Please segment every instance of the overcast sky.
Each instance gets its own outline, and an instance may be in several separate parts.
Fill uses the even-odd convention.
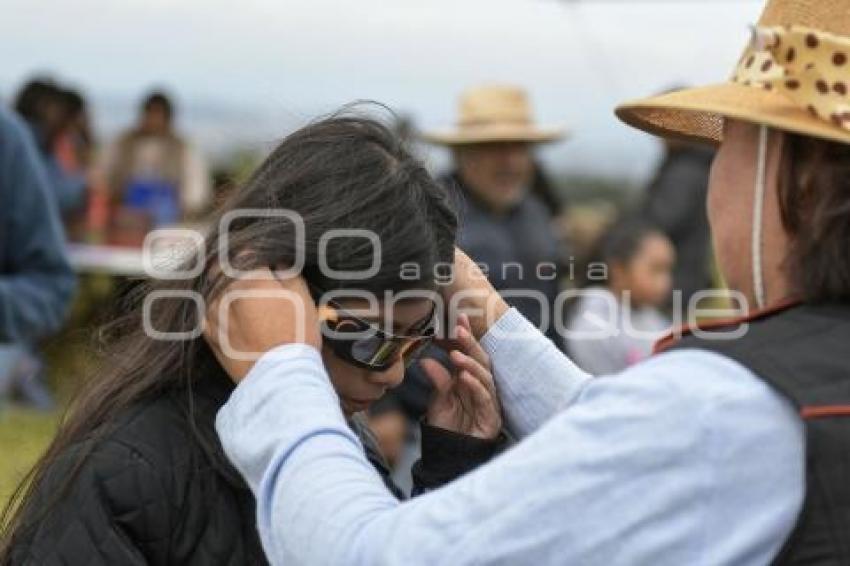
[[[97,123],[107,135],[129,118],[130,106],[151,85],[163,85],[176,95],[184,112],[182,128],[210,147],[237,141],[265,144],[310,117],[356,99],[375,99],[414,116],[420,128],[439,127],[453,122],[457,94],[467,86],[485,82],[517,83],[529,89],[540,123],[566,125],[573,133],[570,141],[544,150],[545,160],[556,169],[646,176],[657,148],[652,140],[617,123],[611,111],[619,101],[648,94],[674,84],[719,82],[727,78],[748,37],[747,26],[758,18],[762,2],[745,0],[584,0],[313,0],[305,1],[239,0],[0,0],[0,94],[8,99],[23,79],[35,72],[50,72],[81,87],[94,102]]]

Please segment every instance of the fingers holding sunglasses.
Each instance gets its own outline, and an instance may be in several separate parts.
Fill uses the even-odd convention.
[[[472,378],[476,380],[488,393],[491,399],[490,404],[493,406],[488,408],[488,413],[492,412],[501,423],[501,409],[495,385],[493,376],[488,366],[483,365],[475,358],[459,350],[455,350],[450,353],[450,359],[457,369],[459,373],[459,377],[464,374],[468,374]]]
[[[472,357],[480,364],[489,370],[491,366],[490,358],[479,342],[474,336],[472,332],[468,316],[465,314],[461,314],[458,320],[459,325],[456,330],[457,337],[456,344],[459,350]]]
[[[464,434],[486,439],[496,438],[502,427],[501,410],[490,371],[472,357],[455,349],[450,355],[450,360],[454,366],[453,373],[436,360],[428,359],[422,361],[422,366],[435,388],[435,393],[428,410],[428,424]]]
[[[490,370],[475,358],[466,353],[459,350],[453,350],[450,354],[450,359],[453,365],[459,370],[464,370],[471,374],[476,379],[488,390],[494,389],[493,378]]]
[[[420,360],[420,364],[429,380],[430,380],[435,390],[437,396],[449,394],[451,391],[453,379],[449,371],[441,363],[434,359],[430,358]]]
[[[480,366],[481,370],[476,370],[476,368],[468,368],[476,375],[481,377],[486,387],[496,396],[496,389],[492,371],[492,364],[489,356],[472,333],[469,327],[469,322],[467,316],[463,314],[459,320],[460,324],[457,330],[458,337],[457,344],[460,352],[473,359]]]
[[[476,377],[464,369],[458,375],[458,387],[464,389],[466,393],[460,396],[465,400],[464,404],[471,418],[471,425],[468,434],[482,439],[492,439],[498,436],[502,427],[502,422],[497,399],[494,393],[490,390]]]
[[[501,430],[502,423],[494,395],[474,376],[466,370],[460,370],[453,377],[447,369],[434,359],[423,360],[422,365],[435,387],[435,392],[427,411],[427,421],[429,425],[458,433],[485,439],[497,438]]]
[[[426,418],[428,425],[463,434],[470,434],[472,418],[461,397],[462,392],[457,387],[457,381],[445,367],[439,361],[428,358],[420,362],[423,369],[434,387],[434,392],[427,409]]]

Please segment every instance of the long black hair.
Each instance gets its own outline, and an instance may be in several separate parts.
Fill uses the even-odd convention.
[[[444,189],[385,126],[374,119],[343,113],[313,123],[287,136],[213,218],[204,248],[187,261],[186,266],[202,261],[204,268],[198,276],[179,281],[155,280],[137,287],[124,301],[121,314],[101,331],[106,347],[100,366],[78,395],[53,442],[6,507],[2,522],[5,526],[0,553],[0,564],[5,562],[16,537],[48,512],[48,508],[27,509],[32,496],[51,464],[71,446],[82,447],[77,471],[98,439],[109,432],[110,424],[122,411],[141,400],[175,389],[191,394],[191,384],[205,376],[199,368],[217,365],[204,339],[156,340],[143,329],[143,300],[153,291],[162,290],[197,293],[210,305],[231,279],[222,271],[218,244],[227,236],[227,258],[233,267],[243,270],[294,264],[298,253],[304,256],[304,275],[309,282],[324,289],[352,288],[374,292],[435,288],[435,268],[453,260],[457,220]],[[149,326],[159,331],[190,333],[202,323],[197,306],[190,301],[176,298],[157,300],[150,311]],[[378,272],[366,280],[336,281],[322,273],[320,259],[331,269],[343,271],[367,270],[375,261],[373,244],[362,238],[334,238],[327,241],[319,258],[321,236],[334,228],[368,230],[380,240]],[[222,220],[235,211],[289,210],[303,218],[304,238],[299,244],[295,224],[287,219],[252,213],[224,224]],[[402,273],[401,265],[416,264],[419,279]],[[191,413],[186,426],[195,431]]]

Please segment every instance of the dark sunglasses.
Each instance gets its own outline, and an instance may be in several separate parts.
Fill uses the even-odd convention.
[[[330,347],[336,356],[350,364],[373,371],[387,371],[401,358],[404,362],[405,366],[409,366],[433,340],[436,334],[435,323],[435,304],[428,316],[414,326],[414,333],[407,335],[396,335],[385,331],[351,313],[332,300],[324,300],[321,304],[328,308],[323,308],[323,324],[327,330],[323,329],[323,343]]]

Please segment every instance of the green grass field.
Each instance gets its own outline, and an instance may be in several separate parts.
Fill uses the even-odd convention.
[[[19,482],[43,452],[54,435],[61,415],[89,372],[93,354],[89,346],[95,318],[114,301],[116,282],[105,276],[88,275],[81,278],[78,293],[66,328],[43,346],[43,351],[48,370],[48,384],[55,397],[59,408],[55,412],[47,413],[28,410],[0,400],[0,509],[4,506]]]
[[[11,407],[0,408],[0,507],[4,506],[18,483],[45,449],[55,432],[58,421],[58,414],[37,412]]]

